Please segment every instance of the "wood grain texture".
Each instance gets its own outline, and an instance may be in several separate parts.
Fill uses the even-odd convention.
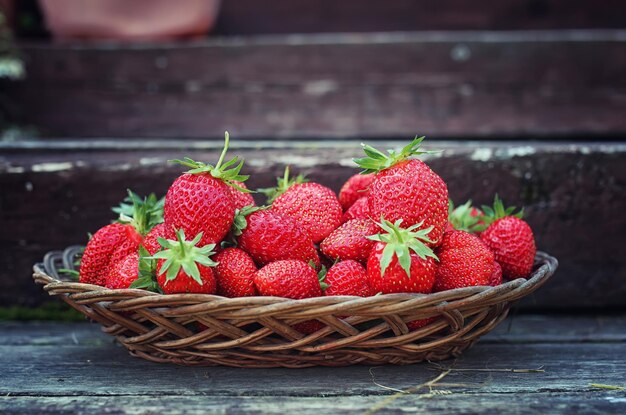
[[[625,242],[626,145],[618,143],[543,144],[432,142],[429,146],[445,149],[440,157],[432,156],[428,162],[446,181],[453,201],[462,202],[471,197],[477,204],[490,203],[496,191],[509,205],[526,206],[527,219],[535,231],[538,247],[560,259],[560,269],[547,285],[519,305],[524,308],[547,309],[609,307],[624,308],[626,265],[622,253]],[[3,284],[0,300],[3,304],[35,305],[47,297],[31,280],[31,266],[48,251],[85,241],[87,232],[96,230],[114,218],[108,208],[117,204],[129,187],[142,195],[152,191],[162,196],[180,171],[178,167],[166,164],[166,160],[187,155],[200,160],[216,160],[218,151],[196,150],[98,150],[70,152],[47,150],[6,150],[0,157],[0,250],[0,279]],[[253,188],[271,186],[286,164],[337,191],[345,179],[356,172],[351,165],[351,158],[359,154],[358,142],[274,142],[279,148],[243,141],[232,150],[247,159],[246,173],[252,174],[249,184]],[[396,146],[401,143],[371,141],[373,145]]]
[[[623,375],[626,365],[621,357],[626,350],[624,334],[625,315],[571,316],[527,315],[508,320],[455,361],[442,362],[440,366],[428,363],[406,366],[325,368],[264,370],[220,368],[195,368],[156,364],[130,357],[122,348],[111,343],[94,325],[84,324],[0,323],[2,343],[0,347],[0,412],[5,413],[141,413],[288,413],[296,410],[300,413],[361,413],[385,403],[383,413],[405,413],[419,410],[435,413],[620,413],[626,408],[625,392],[593,388],[591,382],[623,386]],[[445,393],[426,397],[427,387],[387,402],[395,392],[385,388],[408,389],[431,380],[448,368],[455,368],[433,390]],[[542,368],[543,372],[523,373],[502,370]]]
[[[402,137],[415,135],[417,127],[433,136],[498,138],[516,136],[578,135],[614,135],[626,132],[623,114],[626,91],[626,32],[622,30],[603,31],[338,34],[219,38],[191,44],[120,46],[50,45],[22,45],[28,79],[3,85],[9,101],[12,120],[37,127],[44,136],[87,137],[216,137],[225,129],[244,138]]]
[[[373,1],[353,0],[334,1],[330,0],[310,0],[306,2],[295,2],[288,0],[273,0],[260,3],[253,0],[224,1],[215,29],[217,34],[245,34],[278,33],[406,31],[417,30],[462,30],[543,29],[623,27],[625,16],[621,2],[615,0],[592,3],[582,0],[503,0],[496,2],[468,2],[457,0],[420,1],[402,0]]]

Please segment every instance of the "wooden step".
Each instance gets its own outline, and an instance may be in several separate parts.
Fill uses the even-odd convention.
[[[587,142],[572,143],[431,141],[427,147],[444,149],[443,153],[425,157],[434,170],[447,181],[451,198],[458,203],[471,198],[478,204],[490,203],[496,192],[510,205],[525,206],[527,219],[536,233],[537,246],[560,259],[559,270],[551,282],[521,304],[523,308],[542,309],[603,308],[623,308],[626,294],[626,260],[623,255],[626,202],[624,184],[626,173],[626,144]],[[193,141],[149,142],[111,139],[86,141],[30,141],[3,144],[0,150],[0,255],[0,304],[36,305],[47,297],[32,283],[30,269],[47,251],[86,241],[86,232],[93,232],[114,218],[109,207],[117,204],[129,187],[142,195],[152,191],[162,196],[181,169],[165,161],[186,156],[205,161],[217,160],[220,143],[213,141]],[[246,172],[252,175],[249,183],[252,188],[271,186],[286,164],[337,191],[345,179],[356,172],[350,159],[360,154],[358,141],[258,141],[238,140],[234,136],[232,153],[241,154],[246,160]],[[385,148],[399,146],[405,143],[371,140],[371,144]]]

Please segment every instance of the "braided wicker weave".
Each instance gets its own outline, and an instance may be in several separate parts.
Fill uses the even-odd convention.
[[[47,254],[42,264],[35,264],[33,278],[51,295],[55,295],[89,318],[102,324],[104,331],[116,337],[133,355],[157,362],[168,362],[184,365],[223,365],[241,367],[272,367],[341,366],[355,364],[408,364],[426,360],[441,360],[458,355],[505,318],[511,303],[527,295],[543,285],[556,270],[558,263],[556,259],[542,252],[537,253],[534,271],[529,279],[517,279],[496,287],[469,287],[431,294],[388,294],[365,298],[344,296],[322,297],[299,300],[271,297],[226,298],[214,295],[198,294],[161,295],[138,289],[111,290],[98,286],[60,280],[59,268],[72,268],[80,247],[71,247],[62,252],[57,251]],[[314,319],[324,324],[323,328],[309,335],[303,334],[293,328],[293,324]],[[432,317],[422,328],[411,331],[405,322]]]

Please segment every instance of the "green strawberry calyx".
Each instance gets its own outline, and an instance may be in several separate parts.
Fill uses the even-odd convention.
[[[232,225],[230,231],[232,235],[236,236],[240,236],[247,227],[247,216],[255,212],[269,209],[269,206],[253,206],[249,205],[251,206],[246,206],[241,209],[236,209],[235,214]]]
[[[182,159],[168,160],[171,162],[192,168],[185,173],[194,174],[201,174],[208,173],[214,178],[222,180],[228,185],[244,193],[249,193],[253,192],[240,186],[235,182],[245,182],[249,177],[249,175],[241,175],[240,172],[245,160],[239,160],[238,155],[224,163],[225,156],[228,150],[229,144],[229,134],[227,130],[225,133],[225,144],[218,160],[215,166],[192,160],[191,158],[185,157]]]
[[[419,148],[426,136],[416,137],[412,141],[398,152],[394,150],[387,150],[385,153],[369,145],[360,143],[367,157],[352,159],[356,164],[364,170],[360,174],[376,173],[391,167],[414,156],[425,154],[435,154],[441,151],[424,151]]]
[[[142,289],[158,293],[163,293],[156,279],[156,275],[157,261],[151,257],[149,253],[143,245],[140,244],[139,251],[138,278],[130,284],[130,288]]]
[[[277,186],[268,188],[261,188],[257,189],[257,191],[266,195],[267,197],[267,203],[270,204],[278,197],[284,193],[292,186],[295,184],[299,184],[304,183],[308,181],[304,175],[299,174],[294,178],[290,178],[290,166],[286,165],[284,172],[283,177],[277,177]]]
[[[209,244],[202,247],[196,246],[203,236],[202,231],[191,240],[186,240],[184,231],[180,229],[176,232],[177,240],[168,240],[164,238],[158,238],[157,241],[165,249],[148,258],[153,259],[163,259],[165,261],[158,272],[160,274],[166,273],[166,279],[165,284],[176,278],[181,268],[185,273],[196,281],[199,285],[203,285],[198,266],[198,264],[210,267],[213,267],[219,264],[209,257],[214,254],[215,244]]]
[[[487,227],[483,220],[483,212],[472,206],[472,201],[470,200],[463,204],[455,207],[451,199],[449,202],[449,211],[448,220],[456,230],[460,230],[472,233],[482,232]]]
[[[484,217],[482,218],[486,226],[490,225],[497,220],[507,216],[511,216],[523,219],[524,211],[523,207],[519,212],[515,212],[517,207],[513,206],[505,208],[504,204],[496,193],[494,200],[493,207],[484,205],[480,208],[484,213]]]
[[[320,269],[321,270],[317,271],[315,263],[312,260],[308,262],[308,265],[312,267],[316,271],[318,278],[319,283],[322,290],[323,291],[324,291],[330,286],[325,281],[326,276],[328,271],[328,269],[322,264]]]
[[[152,228],[158,224],[163,222],[163,212],[164,198],[158,199],[153,193],[143,199],[128,188],[128,195],[119,206],[112,208],[114,212],[119,214],[118,222],[130,224],[142,235],[146,235]]]
[[[374,241],[383,242],[385,245],[380,262],[381,274],[383,277],[394,256],[397,258],[399,263],[410,279],[410,273],[411,261],[410,252],[412,251],[422,259],[430,257],[439,260],[432,249],[425,245],[424,242],[430,243],[434,242],[427,237],[433,228],[433,226],[424,229],[420,229],[424,222],[420,222],[408,228],[401,228],[402,219],[398,219],[394,224],[381,217],[381,221],[377,224],[387,233],[381,233],[369,236],[367,238]]]

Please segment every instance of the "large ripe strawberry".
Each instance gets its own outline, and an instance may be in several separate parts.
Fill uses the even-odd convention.
[[[199,245],[216,244],[223,240],[231,227],[235,213],[235,203],[231,195],[230,186],[241,191],[246,191],[235,183],[244,181],[249,177],[238,174],[244,162],[235,157],[227,162],[223,162],[229,143],[229,136],[226,132],[224,148],[216,165],[214,166],[194,161],[188,158],[173,161],[191,168],[188,172],[178,177],[170,187],[166,195],[164,209],[165,222],[177,229],[183,229],[188,236],[204,233]]]
[[[256,291],[253,278],[257,268],[252,258],[244,251],[238,248],[229,247],[219,252],[214,258],[218,264],[215,268],[217,280],[217,293],[220,295],[233,298],[238,297],[252,296],[256,295]]]
[[[365,219],[370,218],[369,204],[367,197],[363,197],[355,202],[342,216],[342,223],[346,222],[353,219]]]
[[[233,187],[229,185],[228,189],[233,200],[234,204],[236,210],[240,210],[247,206],[255,206],[256,204],[251,194],[252,193],[242,191],[237,188],[248,190],[248,189],[244,182],[234,181],[233,182],[238,188]]]
[[[493,271],[494,255],[479,237],[464,231],[453,230],[445,233],[441,244],[435,251],[439,261],[436,273],[434,291],[441,291],[471,286],[479,286],[488,285]]]
[[[120,214],[119,222],[104,226],[95,233],[89,241],[81,258],[79,274],[79,282],[104,286],[110,263],[113,265],[131,253],[136,252],[145,234],[162,219],[162,202],[157,200],[153,195],[142,199],[129,189],[129,196],[125,199],[132,204],[124,203],[112,210]]]
[[[364,169],[364,173],[376,173],[376,177],[369,188],[368,201],[371,217],[377,220],[383,218],[392,222],[402,219],[402,226],[407,228],[421,222],[421,228],[432,227],[429,237],[431,246],[437,246],[440,242],[447,222],[448,210],[448,192],[447,187],[443,180],[422,161],[408,158],[415,155],[427,153],[418,149],[424,137],[415,139],[399,152],[389,150],[386,154],[368,145],[363,146],[366,157],[353,160]]]
[[[369,238],[377,242],[371,252],[367,263],[368,281],[374,292],[387,293],[431,293],[435,280],[436,265],[435,261],[437,257],[426,244],[431,242],[427,235],[432,231],[432,226],[421,230],[422,224],[418,223],[406,229],[401,228],[402,220],[398,219],[394,224],[383,219],[378,225],[387,233],[381,233]]]
[[[349,178],[344,184],[340,190],[338,198],[343,210],[346,211],[359,199],[367,196],[370,185],[375,178],[375,174],[356,174]]]
[[[318,183],[304,182],[289,180],[289,169],[286,167],[284,177],[278,180],[278,186],[271,197],[272,211],[294,218],[310,236],[315,244],[321,241],[341,224],[342,209],[336,196],[332,190]]]
[[[239,247],[251,255],[254,260],[261,265],[280,260],[300,260],[306,263],[312,261],[317,267],[321,263],[314,245],[310,237],[293,218],[278,213],[271,210],[262,210],[251,208],[241,210],[236,217],[233,232],[236,237]]]
[[[377,234],[380,231],[378,225],[369,219],[355,219],[347,222],[336,229],[326,238],[322,242],[320,247],[324,255],[334,260],[347,260],[366,261],[375,242],[366,237]]]
[[[335,263],[326,273],[324,280],[326,287],[324,294],[325,296],[342,295],[348,295],[365,297],[370,296],[375,294],[369,284],[366,270],[360,263],[353,260],[348,260]]]
[[[484,220],[489,225],[481,234],[481,238],[495,254],[495,259],[502,268],[503,276],[508,279],[525,278],[529,276],[533,266],[536,250],[534,236],[531,228],[522,218],[523,210],[514,214],[515,207],[504,208],[502,201],[496,196],[493,207],[483,206],[485,214]]]
[[[322,296],[323,293],[317,272],[308,263],[298,260],[280,260],[266,265],[257,271],[254,277],[254,283],[260,295],[281,297],[295,299],[301,299]]]
[[[192,241],[186,240],[184,231],[179,229],[176,233],[177,240],[167,240],[162,238],[158,239],[164,249],[152,256],[157,260],[157,281],[164,294],[185,293],[199,293],[214,294],[216,290],[216,281],[213,268],[218,264],[210,258],[213,253],[214,244],[199,246],[203,236],[200,232]]]

